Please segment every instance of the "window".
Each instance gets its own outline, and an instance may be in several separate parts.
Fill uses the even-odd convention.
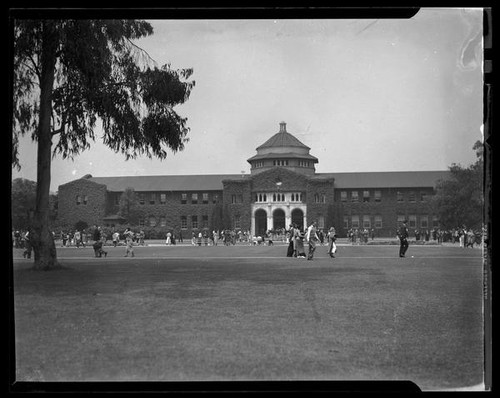
[[[379,229],[382,228],[382,216],[378,215],[377,214],[374,218],[374,224],[375,228]]]
[[[433,223],[433,228],[438,228],[439,226],[439,221],[437,216],[433,216],[432,225]]]
[[[198,227],[198,220],[197,216],[192,216],[191,219],[191,228],[193,229],[197,229]]]
[[[234,204],[238,202],[236,202],[237,198],[236,200],[236,195],[234,194],[232,195],[231,196],[231,203]]]
[[[421,202],[426,202],[427,200],[427,196],[429,195],[425,192],[421,192],[420,194],[420,198]]]
[[[76,205],[80,205],[81,203],[81,197],[82,196],[78,195],[76,197]]]
[[[325,227],[325,217],[323,216],[319,216],[318,219],[318,228],[320,229],[324,229]]]
[[[160,216],[160,225],[161,227],[165,227],[166,225],[166,217],[164,216]]]
[[[186,193],[182,193],[181,196],[181,204],[186,204],[187,202],[187,195]]]
[[[166,204],[166,195],[165,193],[161,193],[160,196],[160,204]]]
[[[352,216],[351,217],[351,224],[352,228],[359,228],[359,217],[358,215],[354,215]]]
[[[398,190],[396,195],[397,197],[397,202],[403,202],[403,193],[399,191]]]
[[[181,216],[181,229],[187,229],[187,217],[185,216]]]
[[[317,192],[314,196],[314,201],[315,203],[319,203],[320,201],[319,193],[318,195]]]
[[[347,202],[347,191],[341,191],[340,194],[340,198],[341,202]]]
[[[212,199],[212,203],[214,204],[218,203],[218,195],[216,194],[214,195],[213,195]]]
[[[411,191],[409,194],[409,202],[416,202],[416,195],[414,191]]]
[[[408,220],[408,227],[411,228],[416,228],[417,226],[417,219],[416,215],[409,215]]]
[[[351,194],[351,202],[357,202],[359,201],[358,192],[359,191],[352,191]]]
[[[257,162],[254,163],[254,168],[262,168],[264,165],[265,164],[261,161]]]
[[[371,225],[370,216],[365,216],[367,215],[363,216],[363,228],[371,228]]]
[[[202,218],[202,228],[208,228],[208,215],[203,215]]]
[[[401,215],[397,215],[397,226],[399,227],[403,222],[404,221],[406,220],[406,217],[407,216],[399,214]]]
[[[139,193],[139,203],[140,205],[144,205],[145,203],[145,197],[144,193]]]
[[[119,205],[120,199],[120,195],[114,195],[114,203],[115,205]]]
[[[193,204],[197,204],[198,202],[198,194],[196,193],[192,193],[191,199],[191,203]]]
[[[85,206],[88,202],[88,197],[86,194],[83,198],[83,204],[85,204]]]
[[[323,194],[321,196],[321,203],[326,203],[326,196],[327,195]]]
[[[208,193],[204,193],[203,192],[202,197],[203,204],[208,204],[209,198]]]
[[[421,216],[420,219],[420,224],[422,229],[427,229],[428,227],[428,216]]]
[[[154,227],[156,226],[156,218],[154,216],[150,216],[149,219],[149,226]]]
[[[150,193],[149,198],[149,204],[150,204],[154,205],[156,201],[156,193]]]
[[[370,200],[370,192],[368,191],[363,191],[363,202],[369,202]]]
[[[144,227],[145,225],[145,220],[142,216],[139,220],[139,226]]]
[[[349,217],[347,216],[345,216],[343,217],[344,229],[348,229],[349,227]]]
[[[299,167],[309,167],[310,164],[309,161],[307,161],[299,160]]]
[[[379,190],[375,190],[374,193],[374,201],[377,202],[381,202],[381,191]]]
[[[241,219],[240,215],[235,215],[234,219],[234,223],[233,224],[235,229],[240,229],[241,227]]]

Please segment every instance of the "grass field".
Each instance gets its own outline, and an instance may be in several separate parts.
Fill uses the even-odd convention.
[[[314,261],[285,257],[286,246],[277,245],[260,247],[241,246],[219,247],[163,246],[135,247],[135,258],[124,258],[125,247],[109,248],[107,258],[94,258],[92,248],[58,248],[58,256],[65,269],[48,272],[34,272],[20,250],[14,249],[15,378],[20,381],[234,381],[257,380],[411,380],[424,390],[449,389],[482,385],[484,368],[482,299],[483,289],[482,250],[437,246],[410,246],[407,258],[399,259],[397,246],[340,246],[335,260],[326,257],[326,247],[318,247]]]

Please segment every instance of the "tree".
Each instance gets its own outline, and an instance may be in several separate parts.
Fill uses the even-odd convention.
[[[132,224],[137,224],[139,220],[138,202],[136,194],[133,188],[126,188],[124,192],[121,195],[119,201],[119,208],[118,215],[126,220],[127,223]]]
[[[30,220],[33,216],[36,199],[36,182],[27,179],[17,178],[12,181],[11,198],[11,213],[12,227],[15,229],[19,229],[26,230],[30,224]]]
[[[454,163],[449,167],[450,173],[450,178],[445,180],[438,181],[436,188],[436,194],[433,199],[434,205],[442,227],[448,229],[464,226],[468,228],[478,228],[482,227],[484,202],[483,183],[483,144],[478,140],[473,147],[475,151],[478,159],[475,163],[466,168]]]
[[[50,169],[52,156],[58,154],[72,159],[82,151],[89,148],[96,135],[97,122],[102,121],[102,142],[115,151],[123,153],[127,160],[142,155],[164,159],[169,149],[174,152],[184,149],[189,129],[186,125],[187,120],[176,113],[173,107],[186,102],[194,85],[194,81],[188,81],[193,69],[172,70],[168,64],[158,68],[148,54],[135,45],[132,41],[153,34],[152,26],[148,22],[131,20],[15,20],[13,28],[14,49],[13,70],[13,167],[20,168],[17,146],[19,135],[31,134],[31,138],[37,142],[37,189],[32,239],[35,256],[35,269],[49,269],[58,267],[56,251],[49,225],[49,191],[51,175]]]

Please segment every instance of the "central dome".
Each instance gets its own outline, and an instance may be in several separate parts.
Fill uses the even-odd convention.
[[[263,144],[256,148],[257,152],[258,151],[265,148],[273,147],[271,148],[280,147],[295,147],[304,148],[310,151],[310,148],[305,145],[294,136],[286,131],[286,123],[281,121],[280,126],[280,131],[274,135]]]
[[[257,173],[273,167],[284,167],[303,174],[314,174],[315,171],[314,164],[319,162],[317,158],[309,154],[310,148],[297,139],[296,137],[286,131],[286,123],[281,121],[279,132],[274,135],[263,144],[256,148],[257,154],[247,160],[251,165],[251,174]]]

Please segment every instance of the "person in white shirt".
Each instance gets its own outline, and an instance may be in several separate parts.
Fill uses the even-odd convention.
[[[317,224],[314,220],[311,225],[308,227],[306,235],[306,240],[308,243],[308,255],[307,260],[312,260],[314,255],[314,251],[316,250],[316,243],[319,239],[317,233]]]

